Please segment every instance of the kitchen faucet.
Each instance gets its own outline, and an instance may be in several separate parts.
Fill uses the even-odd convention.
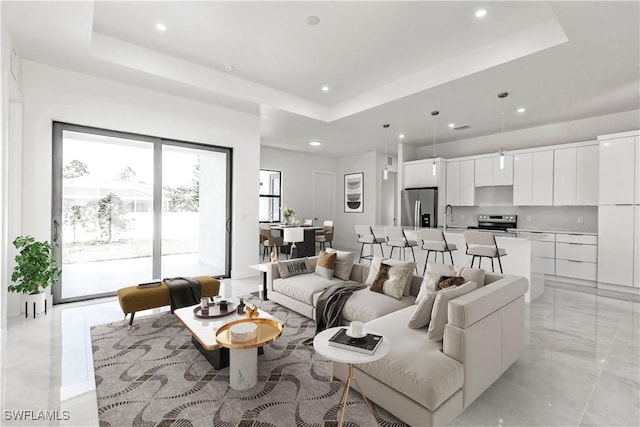
[[[445,214],[444,229],[446,230],[448,223],[448,221],[450,218],[452,223],[453,221],[453,207],[449,204],[447,204],[445,208]],[[447,214],[448,209],[450,212],[450,214]]]

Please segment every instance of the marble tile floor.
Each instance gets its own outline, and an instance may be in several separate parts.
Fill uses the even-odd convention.
[[[543,295],[526,308],[527,333],[525,350],[519,360],[509,369],[453,422],[453,426],[589,426],[640,426],[640,304],[601,296],[547,286]],[[98,422],[89,328],[94,325],[123,319],[116,297],[88,302],[58,305],[47,315],[36,319],[10,318],[6,341],[1,348],[1,404],[0,425],[75,426],[97,426]],[[221,292],[223,296],[236,296],[257,290],[261,282],[260,276],[241,280],[225,280]],[[60,420],[19,422],[11,419],[11,412],[20,410],[57,410]],[[137,316],[160,311],[152,310]]]

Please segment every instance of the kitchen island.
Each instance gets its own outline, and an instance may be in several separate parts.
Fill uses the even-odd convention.
[[[504,274],[518,275],[527,278],[529,282],[529,289],[525,295],[525,300],[528,304],[544,293],[545,277],[539,258],[532,256],[532,241],[543,239],[546,235],[541,233],[511,232],[495,232],[496,240],[499,247],[505,249],[507,255],[501,258],[502,265]],[[449,227],[443,232],[448,243],[456,245],[457,250],[452,252],[454,264],[459,267],[467,267],[471,265],[472,256],[466,255],[466,247],[463,234],[467,227]],[[421,249],[421,241],[419,237],[419,228],[405,227],[405,232],[409,240],[416,240],[419,244],[414,250],[419,273],[422,274],[425,265],[426,251]],[[482,261],[482,268],[491,272],[491,261],[485,257]],[[375,234],[384,235],[382,227],[374,227]],[[411,259],[410,249],[406,249],[406,260]],[[448,254],[445,258],[445,264],[451,263]],[[499,266],[495,260],[495,270],[499,273]],[[385,247],[385,255],[389,255],[389,248]],[[429,260],[434,261],[435,255],[431,254]],[[439,253],[437,262],[442,263]],[[473,267],[478,267],[477,261]],[[398,255],[398,250],[393,252]]]

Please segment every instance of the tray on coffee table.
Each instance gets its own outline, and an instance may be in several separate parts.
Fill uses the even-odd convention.
[[[231,302],[227,302],[227,310],[221,310],[219,303],[208,303],[209,311],[207,315],[203,313],[200,306],[195,307],[193,310],[195,316],[199,318],[208,319],[218,318],[230,315],[236,313],[236,304]]]

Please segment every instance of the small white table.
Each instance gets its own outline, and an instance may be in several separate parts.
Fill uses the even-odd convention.
[[[268,300],[267,293],[267,272],[270,267],[271,263],[263,263],[259,264],[256,264],[248,266],[252,269],[262,272],[262,292],[259,291],[257,296],[266,302]]]
[[[335,362],[344,363],[348,365],[349,372],[344,391],[340,399],[339,407],[342,407],[340,419],[338,426],[341,427],[344,422],[348,393],[352,380],[356,385],[358,390],[367,405],[377,425],[378,423],[372,407],[354,375],[353,370],[353,364],[360,364],[372,362],[380,359],[387,355],[390,348],[390,344],[387,338],[378,332],[365,327],[364,332],[383,336],[382,342],[373,355],[364,354],[356,351],[346,350],[328,345],[329,339],[341,329],[346,327],[334,327],[323,331],[316,335],[313,342],[314,350],[320,355]]]

